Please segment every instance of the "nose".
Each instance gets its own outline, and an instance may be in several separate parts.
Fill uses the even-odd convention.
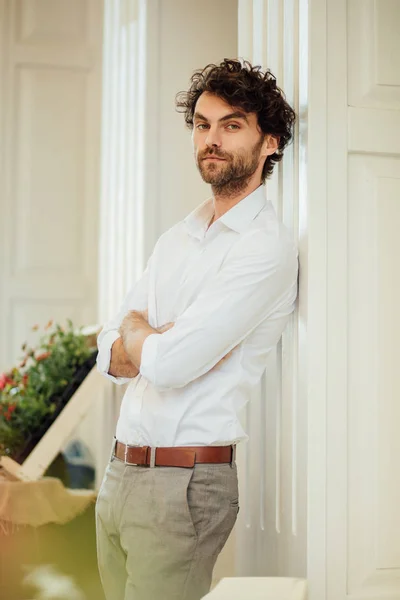
[[[217,129],[209,128],[207,136],[205,142],[206,144],[209,148],[214,147],[220,147],[221,145],[221,140]]]

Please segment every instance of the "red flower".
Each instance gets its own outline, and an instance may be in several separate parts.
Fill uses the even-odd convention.
[[[25,374],[24,375],[22,380],[24,385],[27,385],[28,379],[28,375],[27,373]]]
[[[17,385],[15,381],[14,383],[14,380],[4,373],[3,373],[1,374],[0,375],[0,390],[4,389],[7,384],[16,385]]]
[[[5,417],[7,421],[10,421],[11,417],[16,408],[16,404],[10,404],[8,407],[7,413],[6,413]]]
[[[36,361],[39,362],[47,358],[51,355],[51,352],[45,352],[36,357]]]
[[[0,375],[0,390],[4,389],[6,385],[7,381],[7,378],[5,374],[3,373],[1,374]]]

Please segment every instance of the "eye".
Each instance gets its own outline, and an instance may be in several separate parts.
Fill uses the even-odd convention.
[[[204,123],[201,123],[196,125],[196,129],[201,130],[207,129],[208,127],[208,125]]]
[[[237,130],[241,128],[236,124],[232,124],[234,123],[227,125],[227,129],[229,129],[233,131],[233,130]]]

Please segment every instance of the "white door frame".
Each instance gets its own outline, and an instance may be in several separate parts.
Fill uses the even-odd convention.
[[[343,326],[347,318],[347,240],[344,234],[347,218],[347,0],[320,0],[309,4],[309,105],[308,124],[308,260],[306,265],[308,298],[308,540],[307,573],[311,600],[340,599],[346,596],[346,556],[339,541],[345,539],[346,507],[343,501],[347,475],[345,468],[347,451],[345,429],[347,405],[346,363],[347,331]]]

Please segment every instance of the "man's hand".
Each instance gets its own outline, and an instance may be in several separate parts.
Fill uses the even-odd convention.
[[[132,332],[142,327],[147,325],[149,329],[151,329],[153,333],[163,333],[167,331],[173,327],[175,323],[174,322],[170,322],[160,327],[156,328],[152,328],[148,323],[148,310],[143,311],[130,311],[123,320],[119,329],[119,331],[123,340]]]
[[[133,378],[137,376],[139,372],[138,368],[133,364],[124,347],[123,342],[123,337],[116,339],[112,347],[110,365],[108,373],[116,377]],[[173,327],[175,323],[168,323],[154,331],[157,333],[163,333]],[[148,310],[143,311],[137,311],[148,323]],[[123,324],[125,333],[130,329],[131,325],[129,320]]]
[[[148,323],[148,311],[146,310],[144,311],[129,311],[124,318],[120,326],[119,331],[125,347],[127,343],[129,337],[136,332],[145,329],[149,329],[153,334],[156,331],[152,329]]]
[[[169,323],[159,328],[152,328],[148,323],[148,310],[143,311],[129,311],[123,320],[119,329],[124,348],[130,360],[135,367],[140,371],[142,349],[144,342],[149,335],[163,333],[173,327],[175,323]]]
[[[111,350],[111,358],[108,373],[114,377],[133,378],[137,376],[139,372],[137,368],[133,365],[126,352],[123,346],[122,338],[118,338],[113,344]]]
[[[169,322],[164,325],[155,329],[155,332],[159,333],[163,333],[167,331],[172,328],[175,324],[175,322]],[[148,311],[147,309],[144,311],[138,311],[146,321],[147,323],[148,321]]]

